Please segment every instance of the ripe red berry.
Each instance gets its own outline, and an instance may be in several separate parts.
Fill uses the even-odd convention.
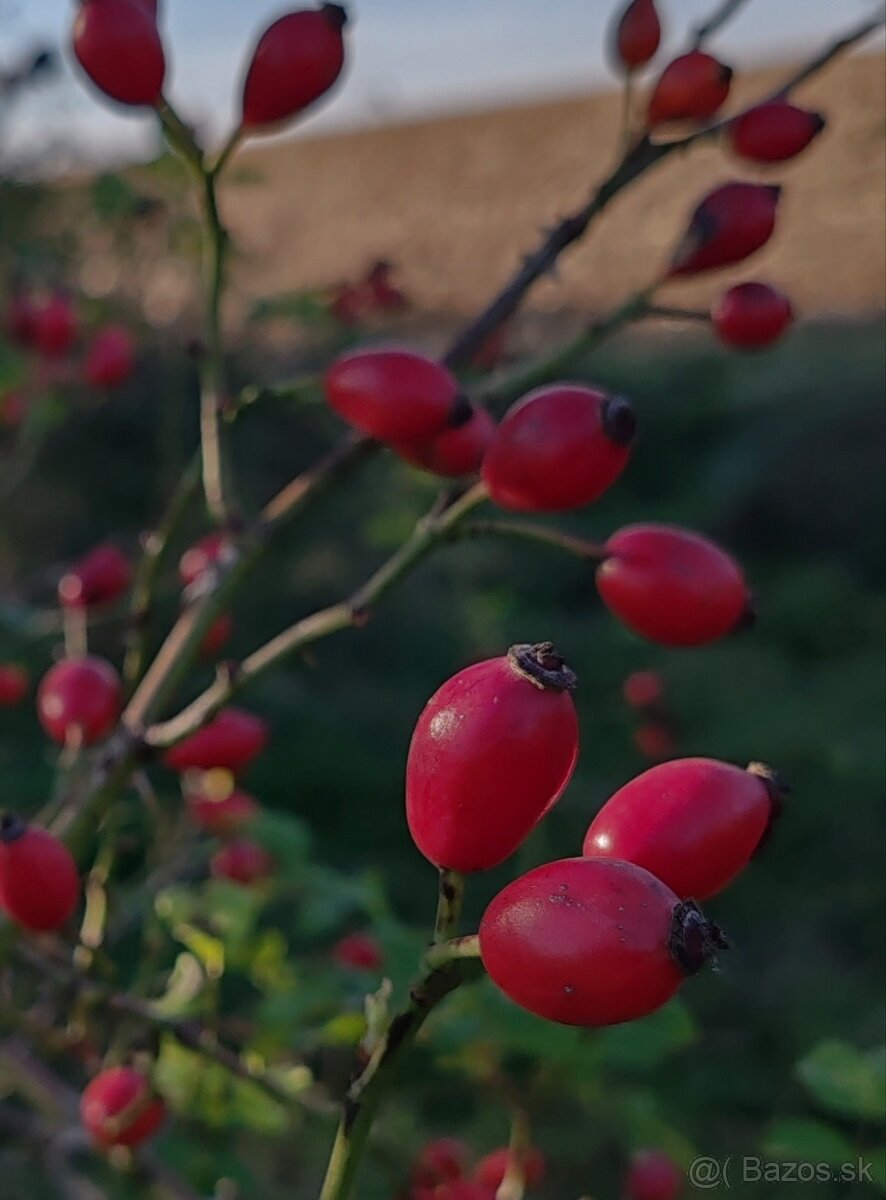
[[[696,50],[680,56],[672,61],[664,70],[653,90],[649,103],[647,120],[650,127],[669,121],[682,120],[704,120],[714,115],[728,97],[733,75],[732,70],[708,54]]]
[[[227,843],[211,858],[210,869],[213,877],[247,887],[265,880],[272,875],[274,868],[274,859],[261,845],[247,839],[239,839]]]
[[[10,918],[31,932],[57,931],[64,926],[77,906],[80,890],[77,866],[70,852],[64,844],[45,830],[29,826],[17,818],[8,814],[0,818],[0,902]]]
[[[596,500],[616,481],[627,463],[636,428],[635,416],[628,401],[588,387],[566,384],[555,384],[531,392],[510,409],[498,427],[483,463],[483,477],[492,499],[502,507],[526,511],[562,511],[577,508]]]
[[[369,934],[357,932],[341,938],[332,948],[332,958],[342,966],[362,971],[374,972],[380,970],[383,964],[383,958],[380,946],[375,938]]]
[[[111,325],[97,333],[88,350],[84,366],[84,378],[89,385],[98,389],[111,389],[119,386],[128,380],[133,373],[135,362],[134,342],[128,330],[120,326]]]
[[[63,744],[73,737],[81,738],[84,745],[91,745],[109,733],[116,722],[122,706],[122,689],[119,677],[113,667],[103,659],[89,656],[77,659],[66,659],[55,664],[42,679],[37,692],[38,719],[45,732],[54,740]]]
[[[220,798],[210,795],[205,795],[198,791],[187,796],[187,805],[190,816],[198,826],[210,834],[221,837],[226,837],[238,831],[255,819],[259,811],[259,806],[254,797],[239,789],[235,789],[226,796]]]
[[[168,751],[164,759],[165,764],[176,772],[224,768],[236,774],[241,771],[259,755],[268,743],[268,724],[261,718],[241,709],[232,706],[222,710],[203,728]]]
[[[35,307],[33,318],[33,343],[36,350],[47,358],[55,358],[62,357],[70,351],[76,339],[78,331],[78,319],[73,306],[67,297],[57,292]]]
[[[731,147],[737,155],[755,162],[768,163],[787,161],[802,152],[825,128],[826,122],[822,114],[800,108],[785,100],[774,100],[752,108],[733,119],[729,126],[728,134]]]
[[[36,307],[33,299],[27,292],[21,291],[13,294],[10,300],[5,322],[7,334],[12,342],[23,347],[28,347],[33,344],[35,331],[35,319]]]
[[[429,1200],[496,1200],[495,1194],[482,1184],[474,1180],[468,1179],[456,1179],[438,1186],[431,1194]],[[417,1194],[417,1200],[425,1200],[421,1189]]]
[[[664,1152],[654,1149],[638,1151],[633,1157],[627,1174],[625,1192],[626,1200],[677,1200],[682,1195],[684,1186],[684,1173]]]
[[[373,308],[380,311],[398,311],[407,307],[408,303],[405,294],[392,282],[392,267],[389,262],[381,260],[372,265],[367,274],[365,283],[368,303]]]
[[[654,0],[632,0],[624,10],[615,30],[614,45],[614,55],[627,71],[631,72],[644,65],[653,57],[659,46],[661,38],[661,24]]]
[[[58,587],[59,600],[62,606],[70,608],[86,608],[113,601],[127,591],[132,579],[132,568],[128,559],[114,543],[104,543],[94,548],[80,560],[71,565],[60,581]]]
[[[457,382],[444,366],[420,354],[404,349],[384,347],[368,350],[359,350],[340,357],[327,371],[325,382],[326,396],[331,407],[350,424],[371,437],[394,444],[423,442],[437,437],[459,413]]]
[[[19,427],[25,418],[27,411],[27,402],[23,393],[16,390],[8,390],[0,395],[0,426],[9,429],[15,429]]]
[[[652,720],[643,723],[635,730],[633,738],[636,748],[643,757],[652,762],[660,762],[668,758],[674,753],[675,741],[673,733],[670,727],[659,720]]]
[[[669,525],[648,524],[625,527],[607,540],[607,558],[598,566],[596,576],[599,593],[608,608],[636,633],[664,646],[693,646],[709,643],[739,628],[751,613],[751,598],[741,569],[727,553],[697,533]]]
[[[215,659],[228,642],[233,632],[233,620],[230,614],[222,614],[215,620],[207,631],[200,645],[199,652],[202,658],[208,660]]]
[[[215,532],[206,536],[184,552],[179,563],[179,574],[184,586],[188,587],[197,582],[211,568],[224,561],[231,552],[231,544],[225,533]]]
[[[627,705],[633,708],[642,709],[654,707],[662,700],[665,689],[664,681],[659,672],[652,670],[635,671],[625,679],[622,689],[623,697]]]
[[[765,347],[777,341],[792,323],[793,311],[789,298],[778,290],[760,282],[746,282],[731,288],[718,299],[711,310],[711,318],[714,330],[721,341],[732,348],[753,349]]]
[[[476,473],[480,469],[489,446],[495,435],[496,423],[486,409],[472,406],[465,422],[445,430],[430,441],[414,445],[397,445],[392,447],[398,455],[410,463],[436,475],[454,478]]]
[[[462,1178],[466,1170],[469,1157],[468,1147],[463,1141],[453,1138],[440,1138],[427,1143],[420,1152],[412,1171],[412,1183],[414,1187],[434,1187],[439,1184]]]
[[[98,1145],[104,1148],[115,1146],[135,1147],[153,1135],[163,1123],[165,1116],[165,1106],[162,1100],[153,1094],[149,1080],[139,1072],[129,1067],[114,1067],[102,1071],[89,1082],[82,1095],[80,1105],[81,1121]]]
[[[27,693],[30,683],[28,672],[21,666],[11,663],[0,663],[0,708],[16,706],[23,700]]]
[[[651,768],[622,787],[605,804],[588,828],[583,849],[584,855],[624,860],[645,868],[681,897],[703,900],[722,890],[742,871],[760,847],[780,809],[781,788],[772,772],[756,763],[745,770],[710,758],[677,759]]]
[[[85,0],[76,18],[73,33],[73,47],[76,58],[93,83],[109,97],[123,104],[157,106],[161,101],[166,67],[163,47],[156,23],[156,14],[151,13],[145,4],[136,0]]]
[[[336,4],[323,4],[319,10],[302,10],[286,14],[273,23],[262,35],[254,52],[244,85],[242,105],[242,126],[252,131],[257,127],[276,124],[300,113],[329,91],[341,73],[345,58],[343,32],[347,19],[345,9]]]
[[[767,242],[774,231],[778,204],[781,193],[780,187],[742,182],[730,182],[715,189],[706,196],[694,211],[687,230],[674,255],[668,273],[669,277],[689,275],[734,264],[747,258]]]
[[[634,864],[598,858],[573,858],[545,864],[512,882],[492,901],[483,917],[479,931],[482,960],[493,982],[518,1005],[541,1017],[564,1024],[593,1027],[633,1020],[655,1011],[675,994],[687,974],[694,974],[726,943],[719,929],[706,921],[694,903],[682,901],[656,877]]]
[[[573,772],[578,754],[578,725],[570,693],[576,678],[550,644],[513,646],[507,655],[475,664],[452,677],[429,700],[418,721],[410,745],[406,775],[406,811],[410,832],[420,852],[438,867],[470,872],[488,869],[508,858],[559,799]]]
[[[477,1165],[473,1173],[473,1178],[488,1189],[494,1194],[502,1184],[508,1169],[512,1153],[507,1146],[496,1150],[485,1156]],[[537,1148],[529,1147],[521,1154],[521,1167],[526,1187],[530,1189],[538,1186],[544,1178],[546,1165],[544,1157]]]

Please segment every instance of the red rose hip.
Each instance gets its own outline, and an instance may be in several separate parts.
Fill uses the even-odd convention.
[[[235,774],[242,770],[262,752],[268,741],[268,725],[263,719],[244,710],[232,706],[222,710],[203,728],[168,751],[164,758],[164,763],[174,771],[200,770],[206,771],[216,768],[224,768]]]
[[[825,128],[826,122],[822,114],[800,108],[785,100],[775,100],[750,109],[730,122],[728,136],[732,150],[741,157],[758,163],[772,163],[786,161],[801,153]]]
[[[218,798],[197,791],[187,796],[187,806],[191,817],[196,825],[213,835],[223,837],[237,832],[256,818],[259,812],[259,806],[254,797],[239,789],[235,789],[226,796]]]
[[[356,932],[342,938],[332,947],[332,958],[340,965],[354,970],[374,972],[380,969],[383,963],[383,956],[377,940],[371,934]]]
[[[59,600],[62,606],[70,608],[87,608],[115,600],[128,590],[132,579],[132,568],[128,559],[114,543],[105,543],[94,548],[80,560],[72,565],[59,582],[58,589]]]
[[[179,563],[179,575],[184,586],[189,587],[198,581],[211,569],[224,562],[234,552],[230,541],[224,533],[215,532],[207,535],[184,552]]]
[[[669,121],[682,120],[704,120],[714,115],[728,97],[733,74],[732,70],[708,54],[696,50],[674,59],[664,70],[653,90],[649,103],[647,120],[650,127]]]
[[[347,19],[345,9],[335,4],[325,4],[316,10],[300,10],[283,15],[263,33],[255,49],[244,84],[242,107],[242,126],[251,132],[263,126],[275,125],[299,114],[331,89],[342,71],[345,56],[343,32]]]
[[[346,354],[334,362],[325,375],[325,391],[330,407],[350,424],[368,436],[397,445],[429,441],[445,430],[450,422],[457,421],[461,407],[456,381],[444,366],[420,354],[397,348],[375,348]]]
[[[399,445],[391,447],[397,454],[413,465],[438,476],[455,478],[475,473],[480,469],[487,451],[495,435],[496,425],[491,415],[483,408],[471,408],[464,422],[445,430],[430,441],[413,445]]]
[[[30,684],[30,678],[26,669],[14,663],[0,663],[0,708],[16,707],[26,697]]]
[[[77,906],[80,890],[78,871],[74,859],[65,845],[46,830],[29,826],[14,816],[5,813],[0,819],[0,902],[11,919],[27,930],[41,933],[59,930],[65,925]]]
[[[792,324],[793,310],[789,298],[778,290],[760,282],[746,282],[731,288],[718,299],[711,310],[711,321],[717,337],[725,344],[735,349],[759,349],[775,343]]]
[[[118,674],[110,664],[103,659],[90,657],[62,660],[49,669],[39,685],[37,696],[38,719],[45,732],[55,741],[64,744],[73,738],[80,738],[85,745],[91,745],[110,733],[119,715],[122,704],[122,688]]]
[[[669,277],[689,275],[734,264],[744,260],[766,244],[774,231],[781,187],[741,182],[730,182],[715,189],[706,196],[694,211],[686,233],[677,248],[668,271]]]
[[[684,1173],[663,1151],[648,1149],[639,1152],[633,1156],[627,1174],[625,1184],[625,1200],[677,1200],[683,1194],[684,1182]]]
[[[660,879],[680,897],[703,900],[722,890],[742,871],[761,846],[780,810],[782,788],[773,772],[755,763],[746,770],[710,758],[677,759],[655,766],[624,785],[606,803],[589,826],[582,851],[586,856],[620,859],[641,866]]]
[[[99,90],[120,103],[137,106],[156,106],[161,100],[166,68],[163,46],[156,24],[156,15],[151,13],[146,4],[131,0],[85,0],[75,20],[73,35],[74,53],[82,68]]]
[[[247,839],[238,839],[228,843],[215,853],[211,861],[210,868],[213,877],[246,887],[262,882],[272,875],[274,868],[274,859],[260,844]]]
[[[631,0],[623,12],[615,30],[614,43],[614,56],[627,72],[631,72],[644,65],[653,57],[658,48],[661,38],[661,24],[654,0]]]
[[[578,751],[578,725],[570,693],[576,678],[548,642],[535,646],[515,646],[505,656],[474,664],[451,678],[430,699],[418,721],[410,745],[406,774],[406,811],[410,832],[420,852],[437,866],[467,873],[488,869],[507,859],[558,800],[573,774]]]
[[[121,326],[109,326],[96,334],[88,350],[84,366],[84,378],[89,385],[97,389],[113,389],[125,383],[133,373],[135,362],[135,355],[133,339],[129,332]]]
[[[98,1145],[103,1148],[122,1146],[134,1147],[144,1142],[156,1132],[163,1122],[165,1115],[165,1106],[162,1100],[153,1094],[150,1083],[144,1075],[132,1068],[120,1066],[106,1069],[93,1078],[81,1095],[80,1110],[82,1123]]]
[[[596,570],[597,587],[605,604],[632,631],[664,646],[685,647],[709,643],[739,628],[751,613],[751,597],[741,569],[727,553],[699,534],[669,525],[648,524],[625,527],[607,540],[607,557]]]
[[[567,511],[595,501],[617,480],[627,463],[636,428],[635,416],[628,401],[591,388],[568,384],[555,384],[529,393],[510,410],[499,425],[483,463],[483,477],[492,499],[502,507],[523,511]]]
[[[59,293],[49,297],[35,307],[33,317],[33,344],[35,349],[46,358],[61,358],[72,349],[78,335],[78,319],[73,306],[67,297]]]
[[[513,1152],[507,1147],[502,1147],[490,1153],[480,1160],[473,1172],[473,1178],[479,1183],[488,1188],[494,1194],[502,1184],[508,1169]],[[528,1147],[522,1152],[520,1165],[525,1184],[528,1189],[536,1188],[544,1178],[546,1166],[544,1157],[540,1151],[534,1147]]]
[[[657,671],[650,670],[632,672],[625,680],[622,687],[623,698],[629,707],[641,710],[654,707],[662,701],[665,690],[665,684],[663,678]]]
[[[694,974],[726,943],[720,929],[706,921],[694,903],[682,901],[657,878],[634,864],[599,858],[573,858],[545,864],[514,880],[489,904],[479,930],[482,960],[493,982],[515,1003],[538,1016],[567,1025],[598,1027],[637,1019],[658,1009],[676,993],[687,974]]]
[[[459,1179],[464,1175],[469,1158],[468,1146],[458,1138],[440,1138],[427,1143],[421,1151],[413,1167],[411,1178],[412,1185],[416,1188],[423,1187],[433,1188],[440,1184]]]

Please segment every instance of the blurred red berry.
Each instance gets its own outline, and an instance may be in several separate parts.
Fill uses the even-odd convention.
[[[215,836],[226,837],[240,830],[256,818],[259,812],[259,805],[253,796],[239,789],[235,789],[226,796],[219,798],[202,794],[198,791],[187,796],[187,805],[190,816],[201,829]]]
[[[379,261],[372,266],[366,276],[366,286],[371,306],[381,311],[397,311],[407,307],[407,301],[405,295],[392,281],[392,265],[385,261]]]
[[[75,310],[70,300],[59,292],[35,305],[33,321],[33,344],[36,350],[47,358],[63,357],[71,350],[77,337],[79,325]]]
[[[716,188],[706,196],[694,211],[687,230],[675,253],[668,273],[669,277],[689,275],[741,262],[766,244],[774,231],[781,187],[741,182],[731,182]]]
[[[675,749],[675,741],[673,733],[669,726],[659,721],[647,721],[637,727],[633,736],[634,744],[641,755],[648,760],[654,762],[660,762],[673,754]]]
[[[211,860],[210,869],[213,877],[231,882],[241,886],[249,886],[264,881],[272,875],[274,870],[274,859],[260,844],[246,839],[238,839],[228,843],[216,852]]]
[[[661,24],[654,0],[631,0],[624,10],[615,29],[614,44],[614,52],[617,60],[627,71],[631,72],[644,65],[654,56],[659,46],[661,38]]]
[[[421,1151],[414,1165],[411,1176],[413,1185],[431,1187],[454,1180],[461,1179],[467,1169],[469,1158],[468,1148],[464,1142],[454,1138],[440,1138],[427,1143]]]
[[[97,1144],[102,1147],[123,1146],[135,1147],[154,1135],[165,1119],[165,1106],[162,1100],[153,1094],[149,1080],[141,1073],[129,1067],[113,1067],[105,1070],[92,1079],[82,1094],[80,1105],[81,1121]]]
[[[638,709],[650,708],[659,703],[663,698],[665,687],[663,678],[657,671],[651,670],[635,671],[625,679],[622,689],[623,698],[628,706]]]
[[[269,733],[267,723],[261,718],[241,709],[232,706],[222,710],[203,728],[168,751],[164,758],[164,763],[174,771],[201,770],[206,771],[215,768],[224,768],[235,774],[241,771],[261,753],[267,745]]]
[[[242,104],[242,126],[252,132],[258,127],[274,125],[297,115],[330,90],[342,71],[345,55],[343,32],[347,18],[345,9],[335,4],[324,4],[319,10],[302,10],[286,14],[270,25],[262,35],[253,54],[244,85]]]
[[[13,707],[19,704],[27,694],[30,684],[29,674],[23,667],[12,663],[0,663],[0,708],[7,707]]]
[[[234,623],[230,614],[221,614],[212,624],[207,631],[201,643],[199,651],[201,657],[206,660],[212,660],[217,658],[222,649],[226,646],[232,636]]]
[[[73,34],[74,53],[83,70],[99,90],[120,103],[138,106],[157,106],[161,100],[166,68],[164,50],[156,22],[156,15],[141,0],[84,0],[75,19]]]
[[[343,325],[349,327],[359,324],[364,314],[366,307],[366,294],[362,289],[354,285],[345,283],[338,286],[334,291],[330,304],[330,311],[333,317]]]
[[[682,120],[704,120],[714,115],[728,97],[733,75],[732,69],[702,51],[692,51],[673,60],[664,70],[653,90],[649,103],[647,120],[650,127],[669,121]]]
[[[483,477],[492,499],[502,507],[523,511],[563,511],[584,506],[599,498],[616,481],[628,462],[636,427],[635,417],[629,401],[588,387],[558,383],[530,392],[508,411],[496,431],[483,462]]]
[[[391,448],[401,457],[412,464],[433,474],[454,478],[476,473],[480,469],[487,451],[495,435],[496,423],[487,410],[473,406],[466,422],[445,430],[430,441],[413,445],[396,445]]]
[[[81,559],[70,566],[59,582],[58,594],[61,605],[68,608],[86,608],[113,601],[127,591],[132,581],[132,567],[129,560],[114,543],[104,543],[92,549]]]
[[[79,876],[76,864],[68,848],[48,831],[27,825],[16,817],[6,814],[0,820],[0,902],[11,919],[31,932],[55,932],[64,926],[76,908],[80,892]]]
[[[10,429],[17,429],[24,420],[27,413],[27,403],[24,394],[17,390],[8,390],[0,395],[0,426]]]
[[[370,934],[357,932],[341,938],[333,947],[331,953],[334,960],[342,966],[362,971],[374,972],[380,970],[383,964],[382,952],[377,940]]]
[[[728,133],[731,149],[740,156],[755,162],[770,163],[786,161],[801,153],[827,126],[822,114],[800,108],[782,99],[762,104],[739,115],[730,122]]]
[[[684,1173],[664,1152],[654,1149],[648,1149],[639,1152],[632,1157],[625,1183],[625,1200],[677,1200],[682,1195],[684,1187]]]
[[[38,719],[45,732],[56,742],[64,744],[73,737],[80,737],[84,745],[91,745],[108,734],[116,722],[122,706],[122,688],[118,674],[108,662],[95,656],[76,659],[65,659],[52,666],[42,679],[37,692]]]
[[[391,444],[415,443],[430,440],[446,429],[451,419],[458,416],[458,384],[444,366],[421,354],[397,347],[379,347],[345,354],[332,363],[325,376],[325,390],[329,406],[350,424],[369,436]]]
[[[35,321],[36,307],[33,299],[27,292],[21,291],[13,294],[10,300],[5,322],[7,334],[12,342],[22,347],[28,347],[33,344],[35,333]]]
[[[473,1173],[473,1178],[494,1194],[501,1185],[507,1172],[512,1154],[508,1147],[502,1147],[485,1156],[478,1164]],[[537,1148],[529,1147],[522,1152],[520,1161],[524,1180],[527,1189],[535,1188],[541,1183],[544,1177],[546,1166],[545,1158]]]
[[[179,563],[179,574],[183,585],[187,587],[195,583],[211,568],[226,558],[230,551],[230,541],[224,533],[215,532],[206,536],[184,552]]]
[[[793,320],[793,307],[788,297],[773,287],[760,282],[746,282],[731,288],[716,301],[711,311],[712,325],[719,339],[728,346],[739,349],[756,349],[765,347],[775,342],[786,332]]]
[[[108,326],[96,334],[88,350],[84,366],[84,378],[90,386],[100,389],[111,389],[119,386],[128,380],[133,372],[135,364],[135,348],[132,336],[126,329],[120,326]]]

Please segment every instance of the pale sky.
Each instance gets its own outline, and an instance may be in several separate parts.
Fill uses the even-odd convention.
[[[602,53],[614,0],[350,0],[350,62],[347,78],[333,98],[302,124],[307,132],[409,119],[426,113],[454,111],[606,87],[613,82]],[[87,148],[105,154],[150,152],[153,126],[150,120],[109,104],[72,80],[66,45],[74,0],[0,0],[0,64],[11,62],[17,49],[40,42],[65,46],[66,78],[29,99],[7,122],[7,144],[35,149],[48,143],[73,155]],[[245,58],[260,31],[278,14],[300,4],[277,0],[165,0],[163,24],[172,64],[170,95],[184,115],[219,137],[231,124]],[[750,0],[713,45],[737,69],[785,58],[818,45],[825,37],[878,11],[878,0]],[[666,22],[666,46],[681,46],[689,24],[710,13],[717,0],[663,0],[660,7]]]

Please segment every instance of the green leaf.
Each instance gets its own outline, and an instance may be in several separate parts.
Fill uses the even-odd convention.
[[[796,1064],[795,1073],[818,1102],[830,1111],[878,1122],[886,1117],[886,1046],[864,1051],[849,1044],[835,1040],[828,1040],[821,1043]]]
[[[223,1126],[234,1124],[266,1135],[278,1135],[286,1129],[288,1120],[285,1108],[270,1096],[257,1084],[233,1075],[220,1065],[182,1046],[171,1037],[165,1037],[161,1042],[160,1051],[154,1070],[154,1080],[167,1103],[176,1111],[202,1120],[209,1125]]]
[[[769,1129],[763,1144],[764,1153],[770,1159],[795,1162],[821,1162],[836,1166],[848,1162],[856,1157],[855,1150],[842,1134],[824,1123],[810,1119],[785,1117],[777,1119]]]

